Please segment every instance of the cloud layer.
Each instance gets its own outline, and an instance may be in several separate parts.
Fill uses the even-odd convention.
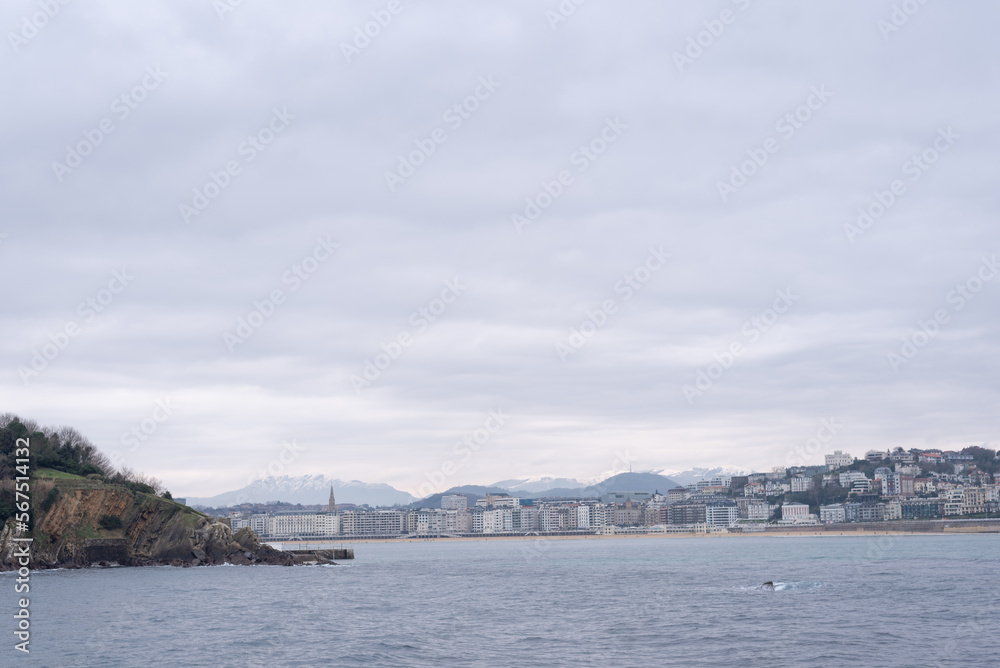
[[[41,21],[38,2],[9,2],[0,19],[8,39],[0,75],[10,98],[2,108],[0,275],[5,285],[0,406],[42,422],[72,424],[133,467],[159,475],[177,493],[204,496],[237,487],[297,444],[282,471],[384,482],[412,491],[450,462],[447,485],[543,474],[595,479],[626,455],[636,469],[730,464],[761,468],[784,463],[831,417],[839,427],[825,447],[860,453],[874,447],[996,443],[998,309],[996,191],[998,48],[992,33],[1000,12],[992,3],[849,2],[790,6],[764,2],[502,3],[235,3],[221,2],[69,3]],[[497,409],[507,417],[497,430],[485,424]]]

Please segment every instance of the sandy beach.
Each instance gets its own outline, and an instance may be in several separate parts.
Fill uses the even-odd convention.
[[[464,537],[411,537],[389,538],[346,538],[334,541],[317,540],[303,541],[267,541],[274,543],[281,543],[284,549],[295,549],[300,546],[311,545],[349,545],[369,543],[414,543],[437,542],[549,540],[654,539],[703,539],[765,537],[789,538],[802,537],[885,536],[902,536],[911,535],[920,536],[935,535],[940,536],[971,533],[1000,533],[1000,522],[991,525],[982,525],[939,527],[934,530],[914,530],[890,529],[882,530],[867,528],[836,530],[832,529],[792,530],[775,529],[766,531],[746,532],[681,533],[615,534],[543,535],[478,536]]]

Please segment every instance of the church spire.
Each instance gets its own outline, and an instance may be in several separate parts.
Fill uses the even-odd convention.
[[[329,504],[328,511],[332,513],[336,511],[336,506],[333,485],[331,484],[329,500]]]

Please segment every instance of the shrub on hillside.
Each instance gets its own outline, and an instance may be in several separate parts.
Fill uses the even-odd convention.
[[[44,512],[48,512],[48,511],[59,497],[60,493],[57,487],[53,486],[45,496],[40,505],[41,510]]]

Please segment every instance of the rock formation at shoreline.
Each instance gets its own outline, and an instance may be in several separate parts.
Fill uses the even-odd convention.
[[[210,517],[170,500],[100,481],[76,476],[33,478],[31,487],[32,544],[30,568],[34,569],[87,567],[93,565],[114,565],[127,566],[160,565],[190,566],[224,564],[256,564],[291,565],[296,562],[293,556],[262,544],[250,529],[242,529],[234,534],[227,521]],[[0,528],[0,571],[17,568],[14,537],[20,538],[12,518]]]

